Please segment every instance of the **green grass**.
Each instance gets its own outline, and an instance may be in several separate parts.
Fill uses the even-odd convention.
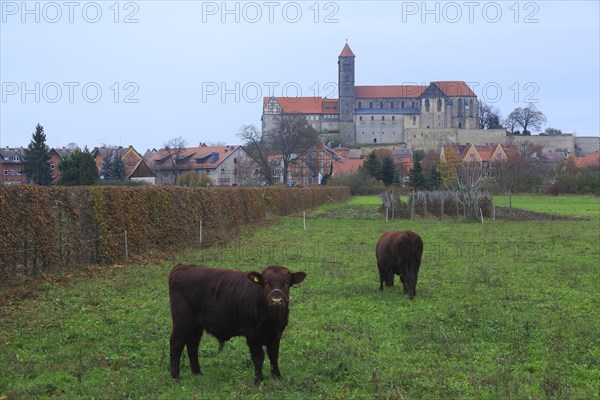
[[[537,195],[512,195],[512,207],[533,211],[551,214],[577,217],[584,218],[600,218],[600,197],[589,195],[563,195],[559,196]],[[493,195],[494,204],[498,206],[509,207],[509,196],[501,196]]]
[[[43,398],[232,399],[593,399],[599,396],[600,364],[599,228],[597,221],[458,222],[452,221],[383,221],[374,217],[378,206],[371,197],[325,207],[308,214],[305,231],[301,217],[287,217],[272,226],[244,235],[225,247],[183,251],[172,264],[107,268],[93,276],[79,276],[62,283],[49,283],[35,297],[0,311],[0,398],[17,399]],[[171,327],[166,280],[170,268],[178,261],[247,270],[260,270],[264,265],[276,263],[307,272],[306,281],[292,289],[291,321],[282,339],[280,356],[281,380],[270,379],[265,361],[266,381],[259,387],[253,386],[253,370],[244,338],[233,338],[218,355],[216,340],[206,335],[200,349],[202,376],[192,376],[184,357],[180,384],[172,383],[168,371],[168,341]],[[398,285],[380,293],[373,246],[381,234],[391,229],[411,229],[421,234],[426,245],[415,301],[408,300]],[[371,219],[351,218],[357,207],[367,208],[371,201]]]

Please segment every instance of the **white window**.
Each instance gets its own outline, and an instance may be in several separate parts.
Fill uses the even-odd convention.
[[[21,159],[20,158],[18,154],[14,154],[12,158],[12,161],[17,162]]]

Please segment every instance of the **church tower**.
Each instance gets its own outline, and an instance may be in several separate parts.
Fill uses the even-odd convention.
[[[338,58],[338,69],[339,73],[338,78],[338,94],[339,102],[340,122],[349,122],[353,121],[352,115],[354,111],[355,83],[355,56],[347,43],[346,43]]]
[[[340,140],[351,143],[355,141],[353,116],[354,110],[355,88],[355,56],[347,43],[346,43],[338,58],[338,88],[339,110]]]

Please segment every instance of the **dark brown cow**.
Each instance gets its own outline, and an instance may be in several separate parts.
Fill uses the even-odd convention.
[[[281,266],[267,266],[262,273],[254,272],[249,273],[231,270],[189,265],[178,265],[169,274],[169,291],[173,328],[170,340],[170,371],[173,379],[178,380],[180,371],[180,357],[186,345],[192,373],[197,374],[201,373],[198,357],[198,348],[204,330],[219,339],[221,349],[225,341],[235,336],[245,336],[255,369],[255,383],[260,383],[264,378],[262,370],[264,359],[263,345],[266,346],[271,365],[271,374],[275,377],[281,377],[278,361],[280,339],[288,321],[290,287],[303,281],[307,274],[303,272],[292,273],[288,268]]]
[[[419,235],[410,231],[390,231],[383,234],[377,243],[376,252],[377,262],[380,279],[380,290],[383,291],[383,287],[384,281],[387,286],[394,286],[394,273],[399,275],[404,287],[404,291],[411,300],[416,294],[416,289],[418,274],[422,258],[423,248],[423,242]]]

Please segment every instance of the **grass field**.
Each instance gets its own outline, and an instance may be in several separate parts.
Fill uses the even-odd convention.
[[[551,214],[577,217],[582,218],[600,218],[600,197],[589,195],[563,195],[559,196],[535,195],[512,195],[512,207],[533,211]],[[509,207],[509,196],[498,196],[493,196],[494,204],[498,206]]]
[[[600,397],[600,310],[599,220],[515,222],[395,221],[386,224],[377,213],[378,197],[365,197],[307,212],[306,231],[301,217],[280,218],[274,225],[244,235],[224,247],[184,251],[167,265],[112,266],[46,285],[36,296],[0,310],[0,399],[61,398],[136,399],[585,399]],[[276,263],[307,272],[306,281],[292,289],[290,323],[281,341],[280,366],[283,376],[279,381],[268,377],[260,387],[253,386],[254,373],[244,338],[233,338],[218,355],[216,340],[206,335],[200,349],[201,376],[191,376],[187,358],[183,358],[181,382],[172,383],[168,371],[168,341],[171,327],[166,280],[170,268],[178,261],[247,270],[260,270],[264,265]],[[410,229],[422,234],[426,247],[415,300],[408,300],[398,285],[380,292],[373,248],[379,236],[389,229]],[[547,211],[555,197],[530,202],[536,211]],[[581,200],[568,197],[571,206]]]

